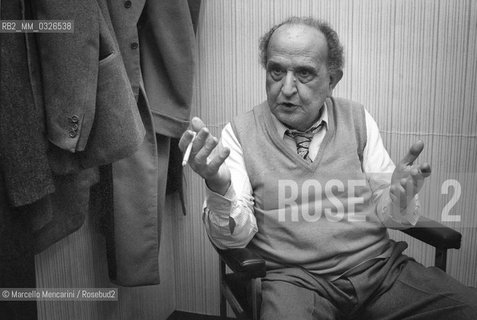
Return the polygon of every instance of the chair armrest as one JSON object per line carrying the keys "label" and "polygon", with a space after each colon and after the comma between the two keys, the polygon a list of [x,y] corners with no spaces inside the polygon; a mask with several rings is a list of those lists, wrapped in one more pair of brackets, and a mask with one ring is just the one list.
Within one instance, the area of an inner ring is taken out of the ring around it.
{"label": "chair armrest", "polygon": [[252,278],[264,277],[266,273],[265,260],[258,255],[249,249],[247,248],[240,248],[223,250],[215,248],[219,254],[220,259],[225,262],[226,265],[235,272],[245,273]]}
{"label": "chair armrest", "polygon": [[409,235],[430,245],[440,249],[447,249],[452,248],[459,249],[461,245],[461,239],[462,235],[458,232],[453,229],[446,226],[438,222],[425,217],[421,216],[415,227],[410,228],[401,231]]}

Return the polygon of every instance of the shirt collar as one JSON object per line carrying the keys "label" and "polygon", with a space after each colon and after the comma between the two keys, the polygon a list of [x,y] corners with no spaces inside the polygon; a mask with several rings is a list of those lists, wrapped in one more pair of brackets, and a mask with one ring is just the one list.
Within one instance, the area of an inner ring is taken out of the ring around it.
{"label": "shirt collar", "polygon": [[[290,128],[288,128],[281,122],[276,118],[274,114],[271,114],[273,122],[279,136],[279,137],[283,138],[285,134],[285,132]],[[310,128],[319,124],[323,121],[326,126],[328,123],[328,114],[326,101],[323,105],[323,110],[320,117]]]}

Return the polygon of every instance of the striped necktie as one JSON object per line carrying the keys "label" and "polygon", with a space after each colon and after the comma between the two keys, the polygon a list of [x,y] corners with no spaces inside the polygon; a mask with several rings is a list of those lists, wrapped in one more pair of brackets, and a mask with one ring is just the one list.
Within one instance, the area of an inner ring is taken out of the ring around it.
{"label": "striped necktie", "polygon": [[304,132],[296,130],[288,129],[286,130],[285,134],[295,140],[297,149],[297,154],[299,155],[308,162],[312,162],[313,160],[309,158],[309,147],[314,135],[320,130],[323,124],[323,121],[317,125]]}

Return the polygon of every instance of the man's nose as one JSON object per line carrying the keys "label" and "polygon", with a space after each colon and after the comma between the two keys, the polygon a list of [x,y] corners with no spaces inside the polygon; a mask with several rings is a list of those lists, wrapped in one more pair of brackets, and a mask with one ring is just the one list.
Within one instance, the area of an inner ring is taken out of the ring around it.
{"label": "man's nose", "polygon": [[284,81],[281,92],[286,96],[290,96],[296,93],[297,92],[296,83],[296,79],[292,71],[288,71],[284,79]]}

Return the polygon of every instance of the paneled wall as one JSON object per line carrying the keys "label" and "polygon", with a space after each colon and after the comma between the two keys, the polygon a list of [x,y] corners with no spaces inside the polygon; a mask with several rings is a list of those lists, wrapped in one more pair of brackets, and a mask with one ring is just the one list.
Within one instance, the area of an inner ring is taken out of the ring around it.
{"label": "paneled wall", "polygon": [[[420,158],[433,164],[433,174],[420,194],[423,215],[439,220],[463,233],[462,250],[450,252],[448,272],[467,285],[477,286],[477,211],[477,107],[477,0],[471,0],[245,0],[203,0],[198,35],[198,59],[195,96],[193,114],[202,118],[216,135],[233,116],[249,109],[265,99],[265,78],[258,59],[258,38],[274,24],[291,15],[313,16],[327,20],[337,31],[345,48],[345,63],[344,76],[333,94],[363,103],[376,120],[387,148],[394,162],[404,156],[412,142],[418,139],[424,140],[426,147]],[[212,314],[218,314],[218,259],[210,245],[201,222],[201,207],[204,195],[204,187],[200,179],[186,168],[188,216],[173,215],[172,222],[175,271],[176,309]],[[432,263],[432,250],[410,239],[407,253],[428,266]],[[400,240],[404,237],[393,232],[392,236]]]}
{"label": "paneled wall", "polygon": [[[38,320],[129,320],[133,319],[142,320],[165,320],[175,309],[174,256],[172,251],[173,243],[172,215],[180,211],[175,207],[176,202],[166,201],[166,211],[162,218],[162,237],[159,258],[161,281],[159,285],[136,287],[118,287],[118,301],[38,301]],[[85,224],[77,231],[36,256],[37,288],[110,288],[117,287],[110,282],[108,276],[104,237],[100,233],[93,217],[87,217]]]}

